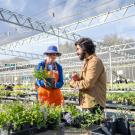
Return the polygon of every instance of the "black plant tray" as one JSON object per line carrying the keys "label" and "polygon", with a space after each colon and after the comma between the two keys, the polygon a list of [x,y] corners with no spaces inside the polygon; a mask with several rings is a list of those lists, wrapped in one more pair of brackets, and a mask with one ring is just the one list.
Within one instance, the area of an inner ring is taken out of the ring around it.
{"label": "black plant tray", "polygon": [[111,103],[113,104],[106,104],[106,108],[108,108],[117,109],[117,108],[130,110],[133,111],[135,110],[135,106],[129,105],[130,106],[119,104],[115,103],[117,104]]}
{"label": "black plant tray", "polygon": [[70,128],[63,127],[56,129],[40,128],[41,129],[34,128],[30,128],[23,130],[18,131],[6,130],[2,130],[1,128],[0,135],[90,135],[88,134],[93,135],[103,135],[99,129],[98,131],[98,128],[94,126],[95,127],[90,128],[89,130],[85,130],[76,128],[68,127]]}
{"label": "black plant tray", "polygon": [[1,129],[0,134],[1,135],[36,135],[37,133],[41,133],[46,131],[47,129],[46,128],[42,128],[38,129],[37,127],[32,127],[34,128],[28,128],[24,130],[15,131],[11,130],[5,130]]}

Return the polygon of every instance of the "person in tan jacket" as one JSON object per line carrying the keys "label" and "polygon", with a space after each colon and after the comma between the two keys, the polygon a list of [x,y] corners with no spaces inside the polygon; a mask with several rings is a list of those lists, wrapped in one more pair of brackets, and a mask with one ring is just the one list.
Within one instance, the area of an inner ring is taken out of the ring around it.
{"label": "person in tan jacket", "polygon": [[104,66],[100,58],[97,57],[95,53],[95,46],[91,39],[89,38],[81,38],[75,43],[77,55],[79,56],[80,60],[84,61],[84,64],[81,70],[81,72],[80,76],[77,76],[77,74],[73,74],[72,76],[72,80],[70,82],[70,87],[77,89],[79,89],[79,97],[80,107],[85,110],[85,109],[89,109],[90,111],[95,112],[97,108],[100,108],[102,111],[105,107],[106,99],[106,75]]}

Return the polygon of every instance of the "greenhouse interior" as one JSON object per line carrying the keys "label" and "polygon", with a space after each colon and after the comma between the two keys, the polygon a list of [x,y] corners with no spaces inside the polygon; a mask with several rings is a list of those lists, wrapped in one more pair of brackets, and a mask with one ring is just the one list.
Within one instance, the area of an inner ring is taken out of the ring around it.
{"label": "greenhouse interior", "polygon": [[42,0],[37,1],[29,0],[0,0],[0,135],[135,135],[135,35],[135,0],[58,0],[52,0],[48,1]]}

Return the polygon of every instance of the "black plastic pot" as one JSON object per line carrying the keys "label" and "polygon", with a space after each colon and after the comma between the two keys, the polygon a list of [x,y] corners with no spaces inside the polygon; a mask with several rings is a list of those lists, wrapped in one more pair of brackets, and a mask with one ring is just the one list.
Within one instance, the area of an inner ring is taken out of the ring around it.
{"label": "black plastic pot", "polygon": [[18,96],[23,98],[27,96],[26,94],[22,95],[20,95]]}
{"label": "black plastic pot", "polygon": [[55,78],[46,78],[46,88],[50,88],[48,89],[53,88],[55,87]]}
{"label": "black plastic pot", "polygon": [[[115,135],[116,133],[116,125],[117,127],[116,122],[110,121],[105,121],[103,127],[102,126],[103,131],[105,128],[111,135]],[[104,132],[105,132],[105,131],[104,130]]]}
{"label": "black plastic pot", "polygon": [[73,101],[76,101],[76,97],[73,97]]}
{"label": "black plastic pot", "polygon": [[107,102],[105,103],[112,104],[112,100],[107,100],[109,101],[105,101]]}
{"label": "black plastic pot", "polygon": [[69,97],[64,97],[64,100],[67,100],[68,98]]}
{"label": "black plastic pot", "polygon": [[122,118],[117,118],[116,121],[117,129],[116,127],[117,133],[124,135],[130,135],[131,134],[130,131],[130,127],[129,123],[126,119]]}

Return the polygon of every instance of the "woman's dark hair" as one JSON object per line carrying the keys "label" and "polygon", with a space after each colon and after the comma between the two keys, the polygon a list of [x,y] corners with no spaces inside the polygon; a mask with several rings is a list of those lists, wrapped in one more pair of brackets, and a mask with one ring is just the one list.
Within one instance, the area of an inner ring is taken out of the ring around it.
{"label": "woman's dark hair", "polygon": [[76,43],[75,41],[75,46],[79,45],[83,50],[84,51],[90,55],[94,53],[95,53],[95,49],[96,47],[93,42],[90,38],[80,38]]}

